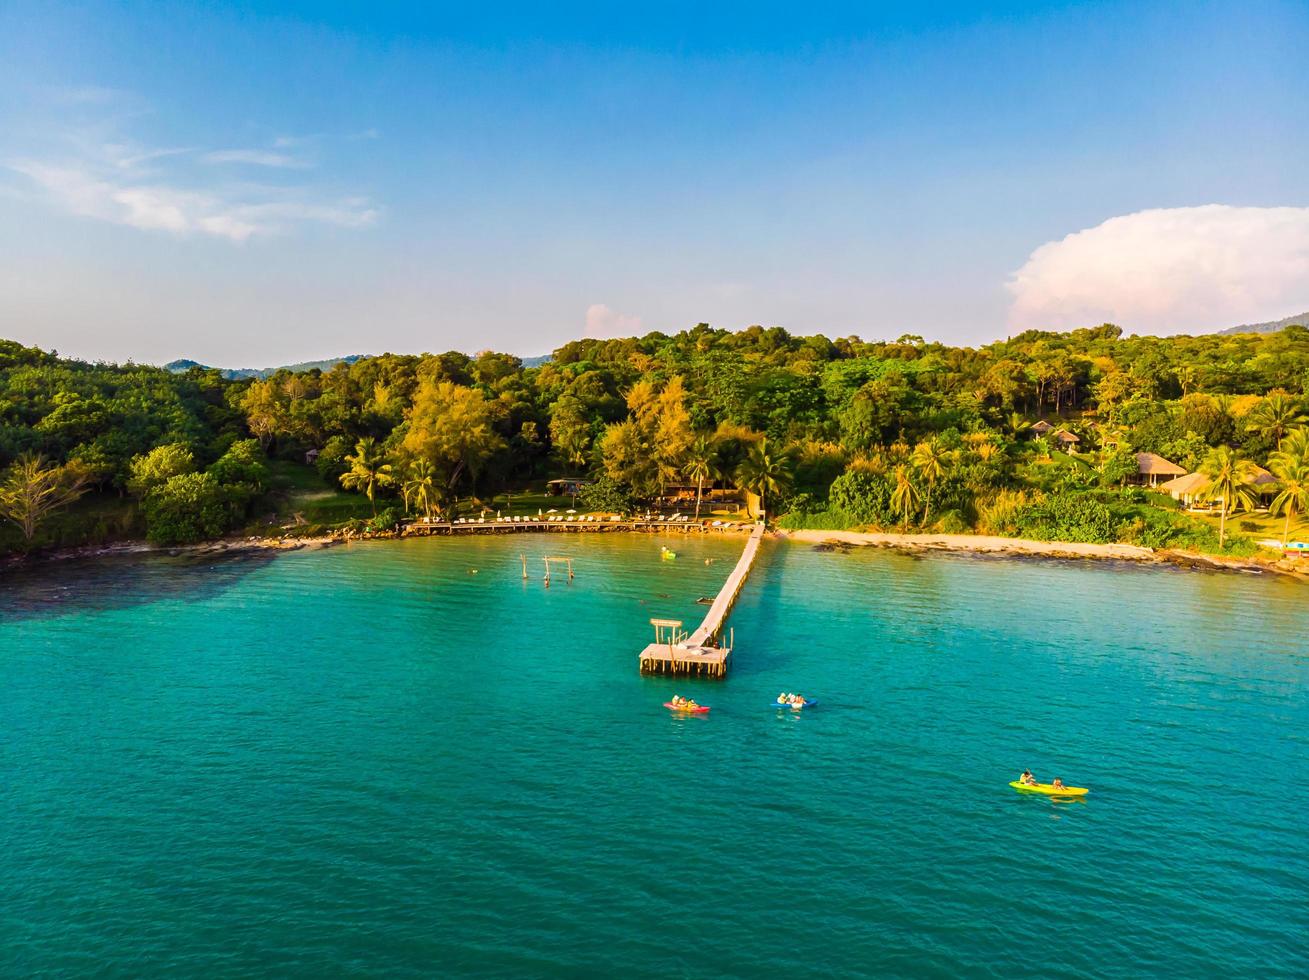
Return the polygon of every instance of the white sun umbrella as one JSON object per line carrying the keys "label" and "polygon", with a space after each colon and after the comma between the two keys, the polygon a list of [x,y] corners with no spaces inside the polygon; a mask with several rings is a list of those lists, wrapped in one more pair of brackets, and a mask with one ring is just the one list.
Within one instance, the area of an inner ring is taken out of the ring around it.
{"label": "white sun umbrella", "polygon": [[542,509],[538,507],[538,518],[544,515]]}
{"label": "white sun umbrella", "polygon": [[547,511],[547,513],[551,514],[558,513],[557,509],[553,508],[552,508]]}
{"label": "white sun umbrella", "polygon": [[578,512],[574,509],[570,508],[565,512],[569,514],[574,514]]}

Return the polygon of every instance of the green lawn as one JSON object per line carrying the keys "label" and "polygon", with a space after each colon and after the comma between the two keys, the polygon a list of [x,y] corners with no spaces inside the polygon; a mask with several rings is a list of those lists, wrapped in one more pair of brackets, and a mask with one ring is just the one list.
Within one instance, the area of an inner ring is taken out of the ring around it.
{"label": "green lawn", "polygon": [[[1228,515],[1226,524],[1229,537],[1236,534],[1256,540],[1272,540],[1281,541],[1285,524],[1285,517],[1269,515],[1266,511],[1250,513],[1242,512]],[[1293,518],[1290,524],[1289,540],[1297,541],[1309,541],[1309,522],[1302,518]],[[1212,527],[1217,532],[1221,518],[1215,513],[1197,513],[1188,515]]]}
{"label": "green lawn", "polygon": [[317,471],[316,467],[296,462],[278,459],[267,461],[270,489],[283,492],[304,491],[340,490],[339,487],[330,487]]}

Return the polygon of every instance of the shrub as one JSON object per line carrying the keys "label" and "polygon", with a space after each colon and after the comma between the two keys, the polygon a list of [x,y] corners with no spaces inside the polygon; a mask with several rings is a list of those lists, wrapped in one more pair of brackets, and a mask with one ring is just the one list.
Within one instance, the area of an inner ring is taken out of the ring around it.
{"label": "shrub", "polygon": [[315,467],[322,478],[329,486],[338,486],[340,477],[350,468],[344,458],[354,451],[354,443],[346,436],[338,435],[328,439],[320,451],[315,463]]}
{"label": "shrub", "polygon": [[842,512],[856,524],[892,525],[898,518],[891,505],[892,485],[885,476],[871,473],[864,468],[848,470],[833,482],[829,496],[831,509]]}
{"label": "shrub", "polygon": [[578,495],[580,501],[586,510],[619,513],[629,512],[635,505],[629,488],[607,476],[601,476],[582,487]]}
{"label": "shrub", "polygon": [[788,530],[847,530],[857,525],[844,511],[832,508],[813,511],[794,511],[787,514],[777,521],[777,527]]}
{"label": "shrub", "polygon": [[130,464],[130,474],[126,488],[136,496],[144,498],[156,488],[165,484],[173,477],[194,472],[196,464],[193,454],[185,444],[173,443],[159,446],[145,454],[134,457]]}
{"label": "shrub", "polygon": [[1115,540],[1118,523],[1109,507],[1087,494],[1050,494],[1020,511],[1017,520],[1017,532],[1021,536],[1054,541],[1105,543]]}
{"label": "shrub", "polygon": [[941,513],[936,526],[941,533],[952,534],[963,534],[971,531],[971,525],[961,511],[956,509],[951,509]]}
{"label": "shrub", "polygon": [[156,543],[167,545],[191,543],[219,537],[231,527],[235,516],[230,495],[210,473],[185,473],[174,476],[148,492],[143,503],[148,539]]}
{"label": "shrub", "polygon": [[389,506],[380,512],[368,522],[367,529],[372,532],[385,532],[394,530],[400,522],[401,516],[399,508]]}
{"label": "shrub", "polygon": [[1024,491],[1001,491],[978,505],[978,530],[985,534],[1012,536],[1017,533],[1018,518],[1033,499]]}
{"label": "shrub", "polygon": [[224,454],[207,470],[212,473],[221,485],[242,484],[250,488],[251,494],[263,491],[267,478],[267,468],[264,462],[264,455],[257,440],[251,439],[234,442]]}

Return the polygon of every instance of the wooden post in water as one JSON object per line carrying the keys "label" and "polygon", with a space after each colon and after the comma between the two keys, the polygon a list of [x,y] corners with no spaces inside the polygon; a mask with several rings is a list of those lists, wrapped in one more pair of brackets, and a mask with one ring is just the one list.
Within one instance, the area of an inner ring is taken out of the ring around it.
{"label": "wooden post in water", "polygon": [[547,571],[546,576],[546,583],[548,586],[549,578],[550,564],[552,561],[565,563],[568,573],[568,580],[571,582],[574,578],[573,566],[571,557],[563,556],[546,556],[545,561]]}

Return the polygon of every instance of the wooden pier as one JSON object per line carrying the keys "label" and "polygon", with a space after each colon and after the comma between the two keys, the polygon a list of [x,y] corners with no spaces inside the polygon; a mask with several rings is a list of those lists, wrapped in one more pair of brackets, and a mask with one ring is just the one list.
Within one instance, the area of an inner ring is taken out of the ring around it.
{"label": "wooden pier", "polygon": [[726,644],[722,643],[724,624],[757,556],[764,530],[763,525],[756,525],[751,532],[741,556],[699,627],[690,634],[681,631],[681,621],[651,619],[655,632],[655,642],[646,646],[639,655],[639,666],[642,673],[687,674],[721,678],[726,676],[734,644],[731,633]]}

